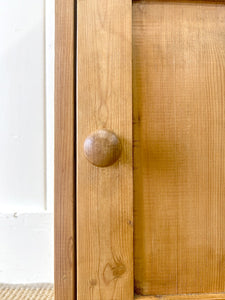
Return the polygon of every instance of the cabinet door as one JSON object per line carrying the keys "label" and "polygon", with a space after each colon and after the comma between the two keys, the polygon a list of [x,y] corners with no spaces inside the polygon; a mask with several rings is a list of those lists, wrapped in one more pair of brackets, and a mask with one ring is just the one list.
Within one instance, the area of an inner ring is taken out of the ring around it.
{"label": "cabinet door", "polygon": [[[225,234],[225,192],[224,188],[225,172],[225,3],[221,1],[207,1],[123,0],[78,0],[77,90],[77,150],[76,189],[77,279],[77,300],[105,300],[158,299],[159,295],[164,299],[225,299]],[[134,218],[134,242],[133,237],[133,214]]]}

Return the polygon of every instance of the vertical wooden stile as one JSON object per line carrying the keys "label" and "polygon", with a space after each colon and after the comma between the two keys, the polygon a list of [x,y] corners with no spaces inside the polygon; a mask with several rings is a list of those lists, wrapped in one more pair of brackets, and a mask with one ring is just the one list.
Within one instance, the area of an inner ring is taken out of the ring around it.
{"label": "vertical wooden stile", "polygon": [[[78,64],[77,83],[78,87],[77,104],[78,145],[77,152],[77,296],[78,300],[97,299],[115,299],[128,300],[133,299],[133,206],[132,157],[132,31],[131,27],[132,5],[131,0],[78,0]],[[122,154],[118,162],[108,168],[99,168],[91,165],[84,156],[83,145],[85,139],[91,132],[104,128],[110,129],[118,135],[122,143]]]}
{"label": "vertical wooden stile", "polygon": [[75,80],[74,73],[74,57],[75,59],[74,38],[75,33],[74,26],[74,0],[56,0],[55,3],[55,216],[54,214],[55,230],[55,300],[75,300],[75,253],[74,249],[75,235],[75,216],[74,212],[75,200],[75,186],[74,165],[75,161],[74,150],[74,143],[75,139],[74,124],[75,120],[74,115],[74,86]]}

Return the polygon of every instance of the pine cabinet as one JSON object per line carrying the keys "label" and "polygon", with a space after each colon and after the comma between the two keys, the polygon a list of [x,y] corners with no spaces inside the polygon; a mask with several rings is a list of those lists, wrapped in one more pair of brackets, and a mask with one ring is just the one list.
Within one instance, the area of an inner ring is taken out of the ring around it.
{"label": "pine cabinet", "polygon": [[71,0],[57,0],[56,53],[56,167],[55,175],[56,185],[55,216],[56,228],[55,259],[56,287],[56,300],[93,300],[170,299],[225,299],[225,101],[225,1],[105,0],[78,0],[76,4]]}

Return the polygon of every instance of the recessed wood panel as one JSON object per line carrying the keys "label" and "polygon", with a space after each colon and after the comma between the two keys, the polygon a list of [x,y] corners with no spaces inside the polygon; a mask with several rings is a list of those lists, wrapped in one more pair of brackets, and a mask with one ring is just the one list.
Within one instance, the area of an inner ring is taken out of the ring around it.
{"label": "recessed wood panel", "polygon": [[134,257],[135,267],[135,291],[139,294],[151,295],[218,292],[225,291],[225,133],[225,5],[216,1],[135,1],[133,5],[133,112],[134,134],[134,185],[135,253]]}

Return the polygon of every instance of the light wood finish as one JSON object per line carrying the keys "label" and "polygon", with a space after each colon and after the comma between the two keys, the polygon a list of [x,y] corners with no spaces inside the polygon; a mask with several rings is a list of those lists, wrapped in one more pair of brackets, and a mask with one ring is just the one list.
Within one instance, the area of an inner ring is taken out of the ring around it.
{"label": "light wood finish", "polygon": [[[79,300],[96,299],[102,300],[111,299],[118,299],[129,300],[134,298],[133,287],[133,207],[132,166],[132,59],[131,55],[132,47],[131,19],[132,11],[132,4],[130,0],[78,0],[78,100],[77,104],[78,136],[77,179],[77,296]],[[112,166],[105,168],[98,168],[93,165],[85,158],[83,147],[86,137],[92,132],[102,128],[106,128],[113,131],[121,139],[122,151],[119,160]]]}
{"label": "light wood finish", "polygon": [[93,164],[100,167],[106,167],[111,165],[116,162],[119,158],[121,153],[121,143],[119,139],[116,135],[116,134],[111,131],[105,129],[101,129],[91,134],[85,139],[84,146],[84,153],[87,159]]}
{"label": "light wood finish", "polygon": [[75,300],[75,262],[74,239],[75,235],[74,206],[74,187],[75,183],[74,170],[74,143],[75,139],[74,124],[74,33],[74,0],[56,0],[55,5],[55,74],[55,213],[54,217],[55,231],[55,300]]}
{"label": "light wood finish", "polygon": [[199,294],[181,295],[162,296],[136,296],[135,299],[140,300],[190,300],[188,299],[196,300],[200,299],[205,300],[220,300],[225,299],[225,294],[223,293],[221,294]]}
{"label": "light wood finish", "polygon": [[137,293],[150,295],[196,293],[212,293],[225,291],[225,151],[225,6],[215,1],[138,1],[133,4],[133,68],[134,134],[134,195],[135,211],[134,215],[135,225],[135,284]]}

